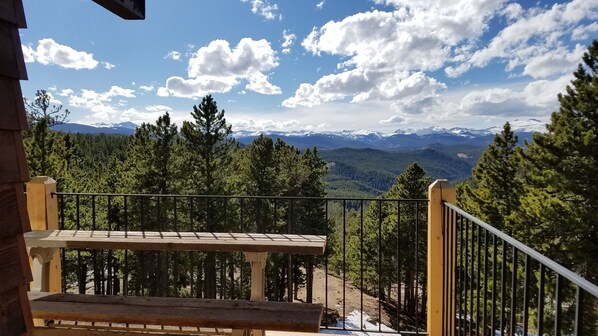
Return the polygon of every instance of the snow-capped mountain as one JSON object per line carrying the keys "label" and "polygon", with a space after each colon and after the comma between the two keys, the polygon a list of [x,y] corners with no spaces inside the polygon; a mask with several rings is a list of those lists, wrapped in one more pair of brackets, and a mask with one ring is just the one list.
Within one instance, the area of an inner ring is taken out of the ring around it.
{"label": "snow-capped mountain", "polygon": [[[370,148],[386,150],[403,150],[438,145],[478,145],[485,146],[491,143],[493,139],[493,135],[502,131],[502,126],[491,127],[486,129],[474,129],[457,127],[451,128],[444,128],[438,126],[421,129],[399,129],[390,133],[384,133],[360,129],[356,130],[326,131],[318,132],[309,130],[301,131],[266,131],[240,130],[234,132],[234,137],[243,144],[249,144],[256,137],[263,133],[275,139],[279,138],[292,145],[301,148],[317,146],[324,149],[347,148]],[[131,122],[126,122],[114,124],[102,123],[92,125],[70,123],[54,126],[53,129],[68,132],[98,134],[102,133],[128,135],[134,134],[137,125]],[[539,120],[532,119],[526,120],[515,119],[511,124],[512,128],[522,141],[531,138],[532,132],[545,130],[545,124]]]}

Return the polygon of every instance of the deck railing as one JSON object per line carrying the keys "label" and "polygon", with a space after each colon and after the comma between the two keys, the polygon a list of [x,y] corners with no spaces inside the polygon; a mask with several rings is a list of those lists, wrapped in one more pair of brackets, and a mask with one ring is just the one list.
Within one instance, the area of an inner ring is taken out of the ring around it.
{"label": "deck railing", "polygon": [[458,335],[598,335],[598,287],[538,252],[450,203],[446,202],[443,205],[443,224],[445,258],[444,287],[446,291],[455,290],[455,295],[444,296],[443,315],[443,329]]}
{"label": "deck railing", "polygon": [[[326,235],[328,240],[325,256],[316,258],[270,254],[266,288],[268,299],[319,302],[325,305],[327,315],[340,314],[339,324],[324,324],[321,328],[438,336],[469,335],[543,335],[598,335],[598,287],[518,241],[455,206],[455,189],[445,180],[437,180],[429,187],[429,199],[352,199],[346,198],[111,194],[56,193],[54,180],[43,177],[34,179],[27,186],[28,210],[33,230],[73,229],[86,230],[210,231],[312,234]],[[239,255],[186,252],[91,251],[78,249],[62,249],[60,258],[52,257],[41,282],[34,282],[41,290],[74,292],[94,294],[211,297],[226,299],[249,299],[248,270]],[[354,310],[369,313],[370,325],[362,313],[351,321],[343,320]]]}
{"label": "deck railing", "polygon": [[[426,335],[426,291],[427,199],[392,199],[195,195],[71,193],[53,193],[57,197],[59,229],[91,230],[247,232],[308,234],[327,235],[329,248],[323,257],[271,255],[267,278],[266,294],[270,300],[321,302],[330,321],[337,313],[340,317],[337,324],[324,324],[322,328],[333,329],[411,334]],[[124,295],[134,295],[206,297],[211,266],[216,288],[215,298],[249,299],[248,271],[241,254],[215,253],[212,266],[208,265],[210,255],[199,252],[175,252],[91,251],[75,249],[62,249],[62,290],[66,292]],[[371,325],[363,314],[353,321],[344,320],[354,309],[368,314]]]}

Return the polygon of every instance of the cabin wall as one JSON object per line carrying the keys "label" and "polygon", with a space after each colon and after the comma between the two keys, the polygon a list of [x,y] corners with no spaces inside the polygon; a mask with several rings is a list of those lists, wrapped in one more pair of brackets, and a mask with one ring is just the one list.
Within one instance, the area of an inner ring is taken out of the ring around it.
{"label": "cabin wall", "polygon": [[21,132],[27,128],[26,114],[21,93],[20,80],[28,79],[19,35],[19,28],[26,28],[25,18],[22,0],[0,0],[0,335],[31,335],[33,331],[32,319],[26,291],[31,278],[31,272],[23,237],[23,233],[30,231],[30,227],[24,193],[23,184],[29,180],[29,176]]}

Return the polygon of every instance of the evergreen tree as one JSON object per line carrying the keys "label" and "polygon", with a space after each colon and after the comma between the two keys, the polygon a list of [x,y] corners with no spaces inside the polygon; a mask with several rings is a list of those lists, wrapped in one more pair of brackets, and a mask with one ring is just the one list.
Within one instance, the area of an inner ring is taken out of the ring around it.
{"label": "evergreen tree", "polygon": [[26,149],[29,169],[32,176],[40,175],[53,177],[58,183],[59,188],[65,188],[72,190],[69,186],[70,181],[69,177],[72,172],[73,164],[74,166],[76,148],[70,135],[55,131],[51,131],[50,127],[64,122],[68,118],[69,110],[62,110],[62,105],[55,105],[51,103],[52,97],[46,90],[38,90],[33,101],[24,98],[24,101],[27,113],[29,126],[29,130],[24,133],[24,143]]}
{"label": "evergreen tree", "polygon": [[[401,283],[404,287],[403,297],[400,290],[398,299],[406,313],[412,316],[416,313],[417,301],[421,300],[419,304],[425,310],[426,297],[419,298],[415,289],[419,287],[425,294],[426,276],[425,262],[426,258],[425,251],[426,219],[426,210],[421,208],[414,202],[391,201],[397,199],[422,199],[427,197],[427,189],[431,181],[424,171],[417,163],[413,163],[401,174],[397,178],[395,183],[388,192],[379,197],[377,201],[372,201],[365,211],[362,231],[360,220],[354,217],[351,225],[348,230],[348,243],[347,258],[349,277],[358,284],[361,280],[361,260],[363,259],[364,290],[377,294],[382,300],[388,300],[393,284]],[[416,274],[416,259],[419,266]],[[378,288],[378,279],[380,279],[380,288]],[[400,279],[396,278],[399,273]]]}
{"label": "evergreen tree", "polygon": [[561,263],[586,277],[594,283],[598,283],[598,215],[598,136],[598,40],[594,40],[583,57],[583,63],[578,66],[571,84],[567,86],[566,93],[557,95],[560,105],[559,111],[553,112],[545,134],[536,133],[528,146],[524,157],[528,172],[526,176],[529,187],[525,196],[522,200],[522,211],[521,236],[535,247]]}
{"label": "evergreen tree", "polygon": [[[230,165],[235,142],[231,136],[232,132],[224,117],[224,110],[219,111],[216,102],[210,95],[206,95],[202,100],[201,104],[193,107],[192,117],[194,121],[185,121],[181,129],[181,133],[188,151],[189,165],[191,169],[190,183],[193,193],[204,195],[213,195],[226,194],[226,180],[230,172]],[[196,212],[197,219],[203,223],[201,230],[212,232],[220,232],[226,230],[222,213],[218,211],[218,206],[216,200],[208,198],[205,207]],[[216,263],[214,253],[208,253],[205,262],[205,272],[204,291],[207,298],[216,298]]]}
{"label": "evergreen tree", "polygon": [[518,209],[520,202],[520,197],[523,191],[520,156],[521,149],[517,146],[518,138],[511,129],[510,124],[506,122],[501,133],[495,135],[493,143],[489,145],[472,171],[473,175],[473,190],[469,185],[465,185],[461,188],[460,205],[465,210],[484,221],[502,230],[512,231],[510,223],[512,214]]}

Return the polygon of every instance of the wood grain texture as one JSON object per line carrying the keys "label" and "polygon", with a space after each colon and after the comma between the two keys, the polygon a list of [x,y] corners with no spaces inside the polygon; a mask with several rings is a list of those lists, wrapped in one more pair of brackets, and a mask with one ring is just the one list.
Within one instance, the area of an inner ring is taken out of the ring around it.
{"label": "wood grain texture", "polygon": [[0,75],[23,80],[27,79],[27,75],[21,45],[20,39],[17,26],[11,23],[4,21],[0,21]]}
{"label": "wood grain texture", "polygon": [[4,76],[0,76],[0,128],[7,130],[25,130],[28,128],[26,114],[22,97],[22,93],[20,87],[19,81],[20,80]]}
{"label": "wood grain texture", "polygon": [[6,292],[17,288],[22,285],[26,285],[26,280],[23,274],[21,262],[21,253],[16,236],[11,238],[0,241],[0,292]]}
{"label": "wood grain texture", "polygon": [[18,0],[0,0],[0,20],[5,21],[12,24],[17,26],[19,28],[26,28],[26,24],[23,6],[22,1]]}
{"label": "wood grain texture", "polygon": [[316,304],[277,302],[265,302],[230,300],[217,300],[186,298],[131,297],[90,295],[47,293],[29,293],[30,306],[34,318],[96,322],[135,323],[215,328],[254,329],[308,332],[318,332],[322,314],[322,304]]}
{"label": "wood grain texture", "polygon": [[28,231],[28,218],[27,214],[25,197],[23,191],[22,184],[18,183],[13,184],[0,184],[0,240],[15,236],[24,232]]}
{"label": "wood grain texture", "polygon": [[19,287],[0,293],[0,335],[21,335],[27,332],[27,324],[22,312],[23,308],[21,302]]}
{"label": "wood grain texture", "polygon": [[25,240],[28,247],[86,248],[91,249],[118,249],[141,250],[170,251],[208,251],[231,252],[257,252],[307,254],[320,255],[324,253],[326,242],[326,236],[304,235],[237,233],[174,232],[124,231],[94,231],[72,230],[48,230],[44,231],[33,231],[25,234]]}
{"label": "wood grain texture", "polygon": [[21,133],[20,131],[14,131],[0,130],[0,184],[11,183],[11,184],[28,181],[29,177]]}

